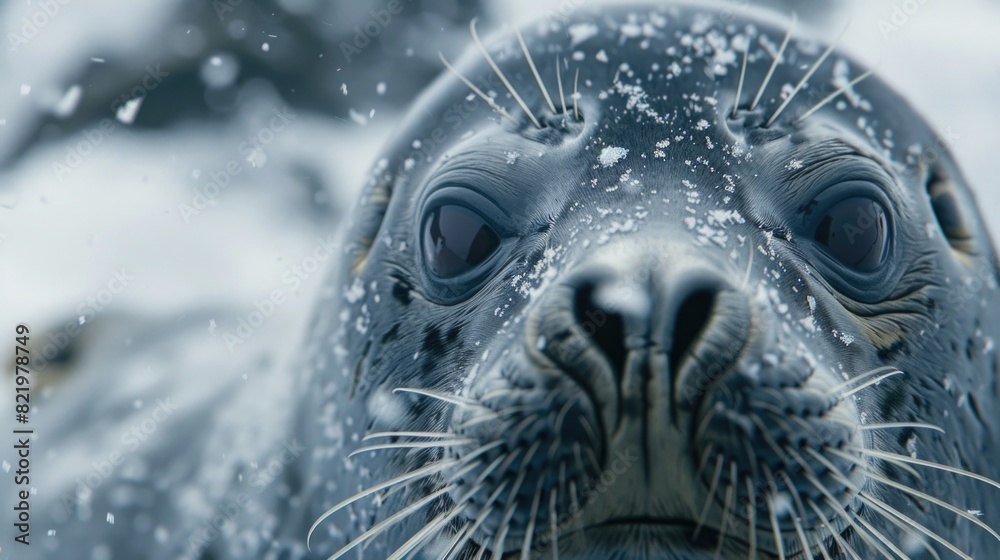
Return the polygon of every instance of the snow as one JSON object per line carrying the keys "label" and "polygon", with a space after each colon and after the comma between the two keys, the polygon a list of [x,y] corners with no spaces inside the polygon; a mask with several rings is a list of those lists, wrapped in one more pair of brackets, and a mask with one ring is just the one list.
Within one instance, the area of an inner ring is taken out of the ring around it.
{"label": "snow", "polygon": [[628,154],[629,150],[621,147],[608,146],[603,149],[600,154],[598,159],[601,166],[605,168],[613,166],[625,158]]}

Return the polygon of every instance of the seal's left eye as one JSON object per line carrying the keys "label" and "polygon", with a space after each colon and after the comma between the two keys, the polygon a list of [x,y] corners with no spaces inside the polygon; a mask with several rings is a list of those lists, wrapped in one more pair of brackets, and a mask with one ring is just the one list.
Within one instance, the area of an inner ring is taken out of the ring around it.
{"label": "seal's left eye", "polygon": [[500,246],[500,238],[480,215],[460,205],[444,205],[437,208],[427,220],[424,233],[424,250],[429,264],[434,274],[442,278],[449,278],[457,276],[472,269],[486,261]]}
{"label": "seal's left eye", "polygon": [[867,197],[852,197],[838,203],[827,210],[817,225],[813,238],[828,250],[830,254],[842,263],[858,271],[869,272],[876,270],[884,261],[889,245],[887,212],[879,202]]}

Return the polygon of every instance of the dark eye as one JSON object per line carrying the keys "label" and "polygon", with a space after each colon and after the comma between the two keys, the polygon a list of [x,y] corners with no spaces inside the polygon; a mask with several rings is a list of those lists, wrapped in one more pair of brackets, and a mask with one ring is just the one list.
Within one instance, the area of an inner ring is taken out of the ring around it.
{"label": "dark eye", "polygon": [[428,262],[434,274],[442,278],[451,278],[468,271],[483,263],[496,251],[500,244],[500,239],[496,232],[476,213],[462,206],[454,205],[444,205],[437,208],[426,222],[423,241],[425,254]]}
{"label": "dark eye", "polygon": [[886,210],[879,202],[867,197],[852,197],[838,203],[826,211],[815,230],[814,239],[826,248],[833,256],[844,264],[862,272],[870,272],[876,270],[882,263],[885,258],[889,244],[888,233],[888,222]]}

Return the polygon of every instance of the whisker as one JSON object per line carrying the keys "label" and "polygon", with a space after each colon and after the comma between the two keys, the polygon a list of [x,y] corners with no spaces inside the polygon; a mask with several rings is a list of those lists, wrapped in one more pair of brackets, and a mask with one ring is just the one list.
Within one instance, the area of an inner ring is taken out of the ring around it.
{"label": "whisker", "polygon": [[537,515],[540,502],[542,486],[545,479],[541,477],[537,483],[529,517],[529,522],[526,529],[524,540],[521,551],[521,560],[530,560],[531,545],[533,541]]}
{"label": "whisker", "polygon": [[1000,490],[1000,483],[987,477],[959,468],[949,466],[934,462],[918,459],[903,455],[881,451],[861,448],[852,446],[851,449],[860,453],[927,467],[948,472],[983,482]]}
{"label": "whisker", "polygon": [[864,491],[859,493],[859,497],[869,505],[892,515],[911,526],[918,531],[935,540],[965,560],[973,560],[973,558],[963,552],[956,546],[946,539],[909,517]]}
{"label": "whisker", "polygon": [[769,512],[769,516],[778,556],[779,560],[786,560],[783,542],[776,514],[775,507],[773,503],[772,494],[766,494],[765,499]]}
{"label": "whisker", "polygon": [[879,376],[847,391],[838,397],[842,400],[863,390],[873,386],[876,386],[884,380],[895,376],[904,374],[904,371],[896,370]]}
{"label": "whisker", "polygon": [[796,25],[797,21],[797,14],[793,11],[791,22],[779,49],[774,58],[772,63],[748,110],[754,110],[756,106],[763,94],[775,70],[781,59]]}
{"label": "whisker", "polygon": [[457,434],[444,432],[411,432],[402,431],[398,432],[379,432],[370,434],[365,436],[361,441],[368,441],[379,438],[388,437],[415,437],[436,438],[453,437]]}
{"label": "whisker", "polygon": [[439,532],[449,524],[453,519],[459,515],[468,507],[469,503],[461,503],[450,510],[440,515],[430,522],[415,534],[386,559],[389,560],[400,560],[409,553],[419,549],[430,537]]}
{"label": "whisker", "polygon": [[741,70],[735,96],[734,105],[731,114],[731,119],[736,117],[743,88],[746,70],[749,46],[750,40],[748,36],[747,43],[743,51]]}
{"label": "whisker", "polygon": [[749,498],[747,506],[748,516],[748,533],[749,547],[748,560],[756,560],[757,554],[757,544],[756,540],[757,536],[756,517],[756,493],[754,489],[753,481],[749,477],[745,477],[745,481]]}
{"label": "whisker", "polygon": [[529,449],[520,465],[518,475],[508,495],[507,505],[501,520],[500,525],[502,528],[497,534],[494,540],[494,552],[498,551],[502,554],[506,541],[506,537],[509,530],[510,521],[513,516],[517,502],[517,495],[523,483],[527,473],[527,465],[533,457],[537,450],[541,442],[537,440]]}
{"label": "whisker", "polygon": [[[812,550],[801,522],[807,518],[804,506],[798,491],[785,471],[780,473],[796,507],[799,517],[792,516],[793,524],[798,537],[803,548],[803,557]],[[824,554],[825,560],[832,560],[825,554]]]}
{"label": "whisker", "polygon": [[469,522],[462,526],[448,545],[445,560],[453,560],[454,554],[455,554],[468,543],[471,538],[470,529],[472,526],[472,522]]}
{"label": "whisker", "polygon": [[913,529],[891,515],[886,515],[879,511],[872,509],[880,515],[881,519],[885,520],[906,532],[906,534],[915,537],[915,541],[921,545],[935,560],[941,560],[941,558],[929,543],[918,535]]}
{"label": "whisker", "polygon": [[734,481],[736,480],[737,466],[735,462],[731,462],[730,482],[727,486],[726,491],[723,510],[724,511],[723,518],[720,528],[718,541],[714,557],[719,558],[726,539],[729,520],[732,514],[734,490]]}
{"label": "whisker", "polygon": [[867,476],[879,482],[896,488],[908,494],[918,497],[954,513],[959,516],[972,522],[989,533],[1000,542],[1000,535],[993,529],[974,515],[953,505],[922,492],[916,490],[899,483],[893,481],[868,470]]}
{"label": "whisker", "polygon": [[455,484],[440,489],[409,505],[374,526],[353,540],[331,556],[326,560],[337,560],[356,547],[360,544],[392,527],[412,514],[442,496],[450,492],[456,488]]}
{"label": "whisker", "polygon": [[[853,511],[849,511],[851,517],[859,523],[876,538],[889,548],[894,553],[904,560],[912,560],[909,556],[897,547],[887,536],[872,525],[860,515]],[[895,560],[883,547],[877,547],[889,560]]]}
{"label": "whisker", "polygon": [[947,433],[944,429],[936,425],[927,423],[915,422],[894,422],[892,423],[880,423],[862,424],[858,425],[856,429],[860,431],[886,429],[904,428],[927,429],[935,430],[941,433]]}
{"label": "whisker", "polygon": [[307,549],[309,549],[311,537],[320,524],[341,509],[365,497],[387,488],[435,474],[459,463],[459,460],[444,460],[404,474],[382,483],[375,485],[348,498],[327,510],[313,523],[307,534]]}
{"label": "whisker", "polygon": [[819,102],[796,120],[797,123],[801,122],[808,117],[826,105],[834,99],[858,83],[870,76],[873,72],[873,70],[868,70],[852,80],[847,84],[832,93]]}
{"label": "whisker", "polygon": [[352,457],[365,452],[381,450],[404,449],[425,449],[443,447],[455,447],[472,443],[476,443],[476,439],[466,438],[452,440],[423,442],[404,442],[381,444],[362,447],[350,453],[347,457]]}
{"label": "whisker", "polygon": [[[474,522],[472,527],[469,532],[470,538],[478,528],[495,510],[494,504],[499,496],[505,489],[510,482],[505,480],[500,484],[488,498],[483,510]],[[476,558],[481,558],[486,548],[485,546],[481,546]]]}
{"label": "whisker", "polygon": [[543,82],[537,70],[530,53],[524,41],[521,33],[519,29],[515,27],[515,33],[523,53],[546,101],[553,114],[557,112],[555,107]]}
{"label": "whisker", "polygon": [[446,394],[425,389],[401,387],[393,389],[393,394],[408,393],[431,398],[450,404],[460,406],[469,406],[483,408],[487,408],[479,403],[456,395]]}
{"label": "whisker", "polygon": [[714,450],[714,444],[709,444],[702,454],[701,458],[699,460],[698,465],[698,469],[696,473],[696,477],[700,477],[702,472],[707,464],[708,460],[710,456]]}
{"label": "whisker", "polygon": [[556,58],[556,62],[557,82],[559,95],[562,109],[562,113],[564,116],[568,114],[564,95],[562,82],[561,77],[561,68],[559,56],[557,54]]}
{"label": "whisker", "polygon": [[578,100],[580,96],[578,90],[579,68],[577,68],[575,73],[574,84],[574,92],[572,96],[575,119],[578,121],[580,120],[579,113],[578,104]]}
{"label": "whisker", "polygon": [[[839,503],[826,486],[819,481],[814,470],[812,468],[797,451],[788,446],[787,451],[795,460],[801,468],[801,472],[806,479],[823,495],[826,502],[834,511],[850,525],[865,542],[869,547],[880,552],[889,560],[894,560],[883,547],[876,542],[872,541],[868,534],[857,525],[844,507]],[[849,487],[854,485],[848,482]]]}
{"label": "whisker", "polygon": [[721,452],[717,456],[714,473],[712,477],[707,496],[701,510],[695,530],[691,539],[696,541],[707,518],[707,515],[716,492],[719,482],[721,478],[722,468],[724,464],[724,456]]}
{"label": "whisker", "polygon": [[826,391],[825,395],[830,396],[836,394],[850,386],[868,379],[873,376],[890,371],[899,369],[893,366],[881,366],[854,376],[846,380]]}
{"label": "whisker", "polygon": [[850,24],[849,22],[844,28],[836,40],[832,42],[808,70],[806,73],[794,87],[792,91],[765,124],[765,128],[771,126],[793,99],[807,81],[823,63],[829,55],[837,46],[847,31]]}
{"label": "whisker", "polygon": [[559,549],[558,540],[558,534],[557,505],[558,499],[557,488],[552,488],[550,492],[549,508],[550,530],[550,546],[553,554],[553,560],[558,560]]}
{"label": "whisker", "polygon": [[749,243],[749,257],[746,269],[740,286],[744,289],[748,286],[752,270],[752,266],[754,261],[754,257],[755,249],[753,243]]}
{"label": "whisker", "polygon": [[536,128],[542,128],[541,125],[512,85],[491,57],[480,39],[476,30],[477,18],[473,18],[470,22],[470,30],[473,40],[484,57],[495,73],[511,94],[515,100],[529,118]]}
{"label": "whisker", "polygon": [[855,560],[861,560],[857,553],[848,544],[835,529],[820,508],[809,498],[806,498],[807,502],[819,518],[821,523],[830,533],[840,548],[846,552]]}
{"label": "whisker", "polygon": [[439,58],[445,66],[480,98],[485,101],[490,108],[505,118],[517,125],[517,121],[514,118],[495,102],[495,100],[487,95],[464,76],[447,61],[443,54],[439,52]]}

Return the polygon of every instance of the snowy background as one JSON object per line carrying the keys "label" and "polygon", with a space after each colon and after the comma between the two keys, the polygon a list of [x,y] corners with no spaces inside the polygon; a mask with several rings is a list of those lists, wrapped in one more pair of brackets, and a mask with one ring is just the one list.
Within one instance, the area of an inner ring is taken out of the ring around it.
{"label": "snowy background", "polygon": [[[4,44],[0,51],[0,351],[5,377],[0,389],[1,427],[9,424],[14,325],[26,322],[32,329],[32,351],[46,359],[36,376],[34,414],[53,422],[64,413],[45,406],[65,390],[94,395],[90,405],[110,403],[103,413],[111,418],[141,413],[164,383],[217,382],[233,382],[281,394],[279,378],[298,348],[312,297],[329,262],[311,262],[329,243],[377,151],[415,94],[441,70],[437,51],[454,58],[469,45],[467,21],[480,15],[484,32],[593,0],[406,1],[370,44],[346,57],[341,45],[388,3],[383,0],[142,0],[7,0],[0,5]],[[1000,126],[996,102],[1000,79],[1000,3],[984,0],[853,0],[813,2],[721,0],[719,7],[737,14],[761,3],[799,10],[806,34],[831,41],[850,20],[841,48],[878,70],[910,100],[952,146],[990,221],[1000,206],[994,139]],[[227,345],[225,337],[277,289],[286,297],[242,344]],[[38,435],[35,461],[44,461],[48,437],[58,440],[67,434]],[[10,479],[10,451],[4,443],[2,479]],[[0,558],[8,552],[9,534],[0,535]]]}

